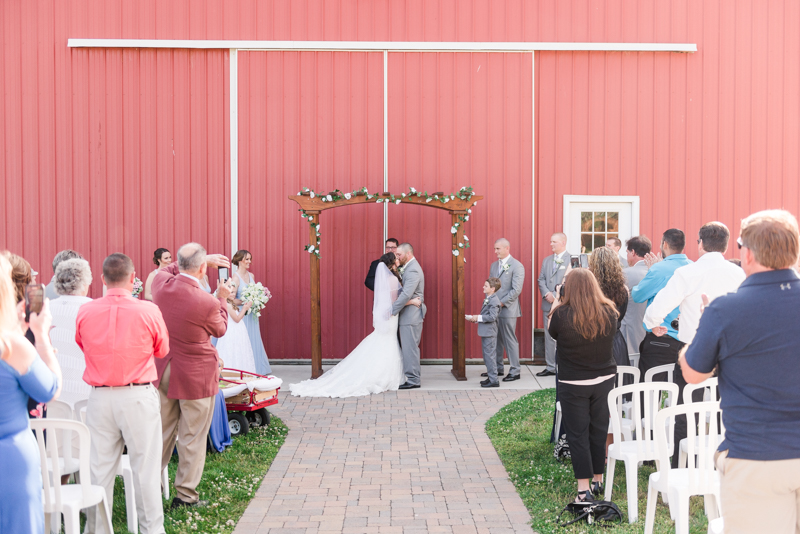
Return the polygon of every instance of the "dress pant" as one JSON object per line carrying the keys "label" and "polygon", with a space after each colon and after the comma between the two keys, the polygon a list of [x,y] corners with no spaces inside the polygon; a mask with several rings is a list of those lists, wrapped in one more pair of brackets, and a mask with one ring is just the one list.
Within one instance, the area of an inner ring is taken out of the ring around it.
{"label": "dress pant", "polygon": [[576,479],[591,479],[595,475],[603,474],[605,470],[605,451],[609,420],[608,394],[614,387],[616,378],[612,377],[598,384],[592,385],[577,385],[560,382],[558,386],[558,394],[562,410],[562,423],[569,445],[574,473]]}
{"label": "dress pant", "polygon": [[401,340],[401,352],[403,359],[403,370],[408,384],[417,385],[421,385],[420,351],[419,347],[423,327],[423,323],[406,325],[400,324],[398,329]]}
{"label": "dress pant", "polygon": [[[144,534],[164,534],[161,492],[160,460],[162,447],[161,436],[161,421],[159,395],[155,386],[94,387],[90,393],[85,420],[91,436],[91,483],[105,488],[109,509],[113,508],[113,496],[114,484],[125,445],[133,474],[136,507],[140,531]],[[96,506],[87,509],[86,533],[103,532],[103,521],[97,521]]]}
{"label": "dress pant", "polygon": [[800,534],[800,459],[765,461],[748,460],[728,457],[728,450],[717,453],[716,465],[720,475],[721,491],[721,508],[724,519],[724,533],[729,534],[780,533]]}
{"label": "dress pant", "polygon": [[[685,344],[667,335],[657,336],[651,332],[647,332],[639,347],[640,354],[639,365],[642,382],[646,373],[650,368],[672,363],[677,363],[680,350]],[[666,381],[666,375],[661,375],[656,381]]]}
{"label": "dress pant", "polygon": [[556,372],[556,341],[549,335],[549,326],[550,320],[549,316],[549,311],[544,311],[543,314],[544,320],[545,342],[545,353],[546,369],[554,373]]}
{"label": "dress pant", "polygon": [[161,461],[161,469],[168,465],[177,441],[179,461],[174,483],[178,498],[185,502],[197,502],[199,498],[196,488],[202,477],[206,455],[208,433],[213,417],[215,396],[193,400],[175,399],[168,398],[167,394],[172,366],[168,363],[159,385],[163,445]]}
{"label": "dress pant", "polygon": [[481,337],[483,359],[487,369],[488,380],[492,383],[498,383],[498,375],[496,353],[497,337],[496,336],[485,337]]}
{"label": "dress pant", "polygon": [[503,354],[505,349],[509,362],[509,368],[508,376],[520,376],[519,345],[515,332],[518,317],[498,317],[496,321],[498,328],[496,355],[497,372],[502,373],[504,369],[504,365]]}

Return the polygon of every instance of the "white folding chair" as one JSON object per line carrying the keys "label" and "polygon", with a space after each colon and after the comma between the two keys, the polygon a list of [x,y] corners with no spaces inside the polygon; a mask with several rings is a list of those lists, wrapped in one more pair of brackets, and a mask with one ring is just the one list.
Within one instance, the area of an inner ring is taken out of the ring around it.
{"label": "white folding chair", "polygon": [[[656,414],[654,429],[655,439],[659,461],[659,471],[650,475],[648,487],[648,496],[645,526],[645,534],[652,534],[654,522],[655,510],[659,493],[669,495],[669,507],[675,521],[676,534],[689,534],[689,498],[693,495],[703,495],[706,500],[706,507],[710,520],[719,516],[720,479],[714,465],[714,454],[717,448],[717,415],[721,413],[719,401],[684,404],[663,409]],[[670,443],[676,418],[679,414],[687,418],[688,455],[697,457],[697,462],[690,462],[687,468],[672,469],[669,458],[674,446]],[[710,416],[710,424],[706,425],[706,416]]]}
{"label": "white folding chair", "polygon": [[162,471],[162,487],[163,495],[164,499],[169,499],[170,494],[169,485],[169,480],[168,467],[165,467]]}
{"label": "white folding chair", "polygon": [[[46,517],[52,514],[64,515],[65,534],[80,534],[80,524],[79,513],[81,509],[97,506],[100,520],[104,523],[108,533],[112,533],[111,510],[103,487],[90,484],[90,437],[88,429],[82,422],[48,418],[31,420],[30,425],[36,434],[40,455],[44,501],[44,512]],[[58,435],[63,429],[77,434],[80,449],[79,463],[80,484],[61,485],[60,480],[61,474],[58,453]],[[44,432],[47,432],[46,446]],[[52,482],[50,477],[52,472]]]}
{"label": "white folding chair", "polygon": [[[80,467],[78,459],[74,457],[76,451],[73,445],[73,435],[71,431],[67,430],[59,430],[59,437],[60,448],[59,455],[59,465],[61,475],[71,475],[77,473]],[[67,403],[57,400],[53,400],[47,403],[47,412],[48,418],[56,419],[73,420],[74,416],[72,407]]]}
{"label": "white folding chair", "polygon": [[[667,364],[663,365],[657,366],[646,371],[644,377],[644,382],[653,382],[655,376],[667,373],[666,374],[666,382],[672,383],[674,374],[675,364]],[[672,401],[672,395],[668,394],[666,406],[670,406],[674,404]]]}
{"label": "white folding chair", "polygon": [[[712,402],[717,400],[718,379],[714,376],[698,384],[688,384],[684,387],[683,394],[683,399],[684,403],[689,404],[693,402],[693,393],[700,388],[705,390],[703,402]],[[688,447],[685,438],[680,441],[679,452],[679,467],[686,467],[688,459],[687,453]],[[722,442],[723,436],[722,427],[720,432],[717,437],[718,445]],[[710,421],[705,420],[707,425]]]}
{"label": "white folding chair", "polygon": [[[123,481],[125,494],[127,527],[128,531],[135,534],[138,533],[138,513],[135,500],[135,489],[132,470],[128,454],[122,454],[116,476],[123,476]],[[80,401],[75,404],[75,418],[84,423],[86,422],[86,411],[88,404],[88,400]]]}
{"label": "white folding chair", "polygon": [[[678,386],[672,383],[658,382],[641,382],[641,383],[618,387],[612,390],[608,396],[608,403],[614,437],[614,442],[608,448],[608,461],[604,500],[611,501],[616,460],[620,460],[625,462],[629,522],[634,523],[638,517],[638,498],[637,487],[639,462],[658,459],[654,442],[651,438],[654,416],[660,408],[662,393],[678,395]],[[616,405],[622,397],[631,393],[632,401],[631,419],[633,426],[633,440],[622,441],[622,419]]]}
{"label": "white folding chair", "polygon": [[[632,404],[630,401],[626,402],[621,397],[618,399],[617,410],[621,419],[621,426],[622,435],[625,441],[631,441],[633,430],[634,425],[630,419]],[[624,385],[624,380],[626,376],[630,376],[634,384],[638,383],[640,378],[640,369],[630,366],[621,366],[617,365],[616,387]],[[613,434],[612,426],[609,422],[608,434]]]}
{"label": "white folding chair", "polygon": [[708,521],[708,529],[707,534],[723,534],[724,530],[724,522],[722,517],[721,517]]}

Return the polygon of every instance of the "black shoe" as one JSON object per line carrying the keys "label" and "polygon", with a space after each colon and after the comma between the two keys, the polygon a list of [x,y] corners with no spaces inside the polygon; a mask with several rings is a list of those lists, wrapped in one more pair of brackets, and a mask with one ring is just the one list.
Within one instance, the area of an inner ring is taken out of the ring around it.
{"label": "black shoe", "polygon": [[587,490],[579,492],[575,500],[575,503],[590,503],[596,500],[593,498],[591,490]]}
{"label": "black shoe", "polygon": [[520,375],[509,375],[503,378],[504,383],[505,382],[508,382],[518,380],[520,379]]}
{"label": "black shoe", "polygon": [[594,481],[596,482],[592,482],[591,491],[595,498],[602,498],[602,497],[604,493],[604,489],[603,485],[599,482]]}
{"label": "black shoe", "polygon": [[180,499],[176,497],[172,501],[170,507],[171,511],[180,507],[204,507],[208,505],[208,501],[187,502]]}
{"label": "black shoe", "polygon": [[557,374],[554,372],[546,369],[538,373],[536,373],[536,376],[541,377],[554,376]]}
{"label": "black shoe", "polygon": [[[505,376],[503,372],[498,372],[497,375],[499,377]],[[479,376],[484,377],[488,377],[488,373],[483,373]]]}
{"label": "black shoe", "polygon": [[481,382],[481,387],[485,388],[489,388],[500,387],[500,386],[499,382],[491,382],[487,381]]}
{"label": "black shoe", "polygon": [[415,385],[407,382],[399,386],[399,389],[402,390],[413,389],[420,388],[420,385]]}

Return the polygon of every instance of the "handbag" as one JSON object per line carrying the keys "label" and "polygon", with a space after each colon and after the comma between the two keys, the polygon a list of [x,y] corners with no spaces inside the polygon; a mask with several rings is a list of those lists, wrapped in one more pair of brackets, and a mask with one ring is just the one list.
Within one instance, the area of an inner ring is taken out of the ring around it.
{"label": "handbag", "polygon": [[[585,519],[588,525],[595,524],[606,527],[609,527],[622,522],[622,513],[615,503],[609,501],[597,501],[572,502],[568,503],[559,515],[557,520],[560,527],[564,527]],[[572,520],[561,524],[561,517],[565,512],[569,512],[576,517]]]}

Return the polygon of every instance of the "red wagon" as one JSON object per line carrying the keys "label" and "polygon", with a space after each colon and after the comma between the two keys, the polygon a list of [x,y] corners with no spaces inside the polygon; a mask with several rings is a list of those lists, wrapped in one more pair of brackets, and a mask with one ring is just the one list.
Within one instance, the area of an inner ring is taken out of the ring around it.
{"label": "red wagon", "polygon": [[220,386],[224,394],[226,389],[234,388],[239,391],[229,396],[225,394],[226,408],[228,413],[229,425],[231,436],[246,435],[251,425],[260,426],[265,426],[269,424],[271,416],[265,407],[277,404],[280,386],[269,389],[247,388],[248,382],[264,379],[270,381],[275,381],[275,379],[249,372],[225,367],[220,374]]}

